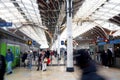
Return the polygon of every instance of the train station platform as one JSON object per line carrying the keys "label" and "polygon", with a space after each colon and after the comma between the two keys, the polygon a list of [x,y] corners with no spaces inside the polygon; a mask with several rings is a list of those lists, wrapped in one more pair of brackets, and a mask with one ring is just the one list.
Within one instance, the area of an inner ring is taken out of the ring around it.
{"label": "train station platform", "polygon": [[[81,74],[81,70],[76,67],[74,67],[75,71],[73,72],[66,72],[66,66],[64,65],[54,65],[56,64],[48,66],[47,67],[47,71],[43,71],[39,70],[40,71],[35,70],[38,68],[35,66],[34,67],[33,65],[32,70],[28,70],[27,68],[22,67],[18,67],[14,69],[12,74],[8,75],[5,75],[5,80],[80,80]],[[108,68],[101,66],[99,67],[98,68],[98,74],[102,75],[104,77],[108,80],[120,80],[120,69],[116,68]]]}

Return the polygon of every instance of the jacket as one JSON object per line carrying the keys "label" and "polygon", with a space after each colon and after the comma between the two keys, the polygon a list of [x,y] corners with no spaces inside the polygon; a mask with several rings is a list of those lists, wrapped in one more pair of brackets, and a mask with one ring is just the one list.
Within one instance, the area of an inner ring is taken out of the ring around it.
{"label": "jacket", "polygon": [[101,76],[96,73],[97,71],[96,65],[92,62],[90,62],[87,67],[82,69],[83,71],[81,80],[107,80],[105,78]]}
{"label": "jacket", "polygon": [[14,56],[12,52],[8,52],[6,55],[6,60],[7,62],[12,61],[14,60]]}

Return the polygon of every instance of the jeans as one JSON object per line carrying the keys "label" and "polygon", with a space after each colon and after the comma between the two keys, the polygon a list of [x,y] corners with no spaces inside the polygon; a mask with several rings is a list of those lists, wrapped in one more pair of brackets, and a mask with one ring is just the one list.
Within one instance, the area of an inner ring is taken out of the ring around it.
{"label": "jeans", "polygon": [[42,66],[42,71],[47,69],[47,63],[44,63],[43,61]]}
{"label": "jeans", "polygon": [[7,64],[7,73],[13,72],[12,71],[12,61],[9,61]]}

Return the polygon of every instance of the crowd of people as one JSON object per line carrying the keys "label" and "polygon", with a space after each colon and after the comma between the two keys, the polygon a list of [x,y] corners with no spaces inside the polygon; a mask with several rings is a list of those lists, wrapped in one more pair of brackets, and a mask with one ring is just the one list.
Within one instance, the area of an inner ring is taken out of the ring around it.
{"label": "crowd of people", "polygon": [[[52,51],[48,49],[47,50],[43,50],[33,51],[32,50],[26,51],[22,54],[20,54],[21,61],[20,66],[22,62],[22,66],[23,66],[29,69],[30,70],[32,70],[33,63],[31,62],[35,61],[35,64],[37,68],[36,70],[38,71],[40,68],[42,71],[46,71],[47,69],[47,65],[48,67],[52,59],[52,56],[56,54],[55,51]],[[15,56],[14,55],[10,49],[8,49],[5,56],[4,56],[0,54],[0,80],[4,80],[4,76],[6,72],[7,75],[9,75],[13,73],[12,67],[13,69],[12,65],[14,61]]]}
{"label": "crowd of people", "polygon": [[22,59],[22,63],[24,67],[28,67],[28,69],[32,70],[32,64],[33,66],[32,61],[32,59],[35,63],[35,66],[37,66],[37,69],[35,70],[39,71],[41,68],[42,71],[46,71],[47,70],[47,66],[49,66],[49,65],[52,60],[52,56],[55,55],[55,51],[52,51],[48,49],[46,50],[42,49],[38,51],[32,51],[34,52],[30,51],[32,52],[27,52],[23,53],[21,57]]}
{"label": "crowd of people", "polygon": [[105,50],[104,50],[97,52],[96,57],[96,59],[95,59],[97,63],[104,65],[106,67],[110,67],[114,65],[114,60],[112,51],[109,49]]}
{"label": "crowd of people", "polygon": [[[45,50],[44,49],[42,50],[36,51],[32,51],[30,50],[23,53],[20,58],[21,58],[22,64],[23,66],[29,68],[27,69],[32,70],[32,67],[33,63],[31,62],[35,61],[35,64],[37,68],[35,69],[38,71],[40,70],[45,71],[47,70],[47,66],[49,66],[49,65],[52,60],[52,58],[53,54],[56,58],[57,53],[54,51],[50,51],[49,49]],[[74,60],[76,60],[76,63],[78,67],[82,70],[82,76],[81,80],[106,80],[105,78],[97,74],[97,69],[95,61],[93,61],[89,53],[89,51],[83,49],[83,50],[74,51]],[[3,80],[4,80],[4,77],[3,77],[6,71],[7,74],[11,74],[13,73],[12,68],[12,64],[14,60],[14,56],[10,49],[8,49],[5,57],[1,55],[0,56],[0,79]],[[105,51],[101,52],[101,61],[103,65],[107,66],[112,64],[112,58],[111,60],[112,53],[108,48],[107,51]],[[66,61],[67,57],[67,53],[65,50],[64,55],[65,57],[66,55],[65,59]],[[7,65],[6,67],[6,63],[7,61]],[[6,70],[7,68],[7,72]]]}

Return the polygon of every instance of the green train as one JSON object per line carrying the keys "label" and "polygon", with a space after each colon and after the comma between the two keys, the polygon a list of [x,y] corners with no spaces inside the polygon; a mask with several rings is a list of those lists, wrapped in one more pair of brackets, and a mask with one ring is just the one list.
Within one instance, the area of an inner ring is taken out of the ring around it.
{"label": "green train", "polygon": [[[12,67],[15,67],[21,64],[21,59],[20,58],[22,57],[20,57],[22,54],[23,53],[29,50],[30,50],[30,44],[29,46],[26,42],[29,40],[31,40],[31,41],[33,40],[22,33],[18,32],[19,34],[20,35],[14,34],[1,28],[0,29],[0,54],[3,54],[1,55],[6,56],[7,50],[8,49],[10,49],[14,55],[14,62],[12,63]],[[37,44],[33,46],[35,47],[39,47],[40,45],[36,43]],[[21,34],[22,36],[23,37],[20,36]],[[25,36],[25,40],[24,38]],[[7,65],[7,62],[6,63]]]}
{"label": "green train", "polygon": [[6,56],[7,49],[10,49],[14,55],[14,62],[12,63],[12,67],[15,67],[19,65],[20,63],[20,46],[18,45],[12,44],[8,44],[5,42],[1,42],[0,45],[0,54],[3,54],[1,55]]}

